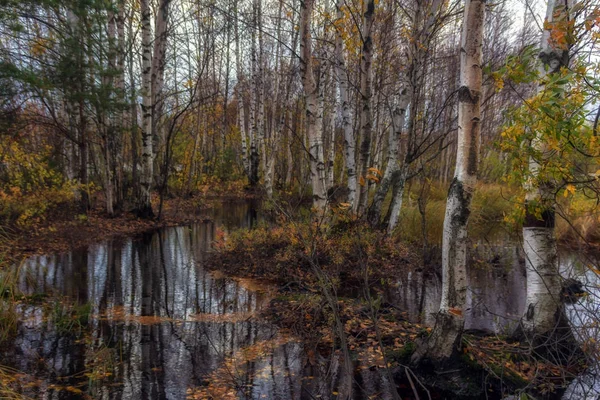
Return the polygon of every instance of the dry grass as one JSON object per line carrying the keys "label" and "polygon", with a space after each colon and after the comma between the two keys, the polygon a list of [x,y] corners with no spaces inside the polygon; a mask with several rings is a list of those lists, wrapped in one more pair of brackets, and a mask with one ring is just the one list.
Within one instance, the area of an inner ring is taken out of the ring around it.
{"label": "dry grass", "polygon": [[[469,224],[469,235],[474,238],[492,238],[497,235],[506,232],[510,227],[504,223],[504,217],[512,212],[515,204],[510,200],[514,196],[515,191],[505,186],[497,184],[488,184],[480,183],[477,187],[472,202],[472,209]],[[427,238],[430,243],[441,244],[446,205],[447,187],[439,183],[434,183],[429,190],[426,199],[425,226]],[[418,243],[423,238],[422,223],[422,216],[419,211],[418,202],[420,187],[413,187],[406,195],[399,223],[399,234],[402,239]]]}

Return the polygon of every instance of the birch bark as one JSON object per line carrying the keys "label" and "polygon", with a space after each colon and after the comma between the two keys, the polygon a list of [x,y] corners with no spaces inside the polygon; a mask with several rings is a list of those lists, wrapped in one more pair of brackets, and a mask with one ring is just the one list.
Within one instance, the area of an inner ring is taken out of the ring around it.
{"label": "birch bark", "polygon": [[142,112],[142,170],[140,176],[140,187],[137,208],[137,213],[139,217],[150,218],[154,216],[151,203],[151,190],[153,175],[153,163],[152,116],[153,112],[151,83],[152,65],[152,57],[151,48],[152,44],[150,19],[151,13],[148,0],[140,0],[142,44],[142,102],[141,106]]}
{"label": "birch bark", "polygon": [[[335,66],[336,79],[338,83],[340,100],[338,103],[338,115],[339,113],[344,139],[344,150],[347,178],[348,196],[347,201],[350,205],[353,210],[356,198],[357,182],[355,160],[355,145],[356,139],[352,127],[350,111],[350,102],[348,90],[348,72],[346,68],[346,62],[344,54],[344,45],[342,35],[338,28],[336,33]],[[345,4],[344,0],[338,0],[336,6],[336,15],[337,21],[342,21],[343,17],[342,8]]]}
{"label": "birch bark", "polygon": [[260,161],[259,152],[259,121],[257,121],[257,106],[259,106],[260,101],[259,90],[257,86],[258,75],[257,68],[258,60],[257,60],[256,37],[257,16],[256,3],[255,3],[253,11],[254,26],[252,27],[251,42],[251,76],[249,120],[250,124],[250,169],[249,180],[250,186],[254,187],[258,184],[259,178],[259,165]]}
{"label": "birch bark", "polygon": [[423,347],[426,354],[416,353],[414,359],[424,355],[433,360],[442,362],[455,356],[460,346],[464,322],[467,288],[467,266],[468,246],[467,225],[470,213],[470,205],[476,182],[478,149],[480,130],[480,110],[482,82],[482,50],[486,0],[466,0],[461,37],[460,62],[460,79],[458,113],[458,139],[455,175],[449,189],[444,224],[442,250],[442,292],[440,309],[436,317],[436,324],[428,340],[427,345]]}
{"label": "birch bark", "polygon": [[389,151],[388,160],[385,171],[369,211],[369,222],[373,225],[378,224],[381,217],[381,208],[388,191],[392,187],[392,200],[390,205],[387,231],[391,232],[395,229],[400,215],[405,184],[408,175],[409,165],[415,158],[411,151],[415,133],[413,124],[409,124],[409,129],[406,130],[406,154],[400,159],[399,152],[405,124],[407,111],[410,106],[411,114],[414,107],[411,107],[416,94],[422,85],[424,62],[434,35],[434,30],[447,4],[441,0],[434,0],[430,2],[422,2],[417,8],[413,20],[413,25],[411,35],[414,39],[408,49],[406,66],[405,71],[401,79],[402,85],[397,98],[397,105],[394,109],[392,119],[395,130],[389,139]]}
{"label": "birch bark", "polygon": [[247,136],[245,120],[245,115],[243,89],[243,65],[241,59],[241,53],[240,38],[238,16],[238,3],[236,2],[234,6],[234,16],[235,42],[236,72],[237,76],[236,91],[238,118],[238,124],[241,138],[243,166],[246,176],[249,176],[250,170],[249,166],[247,142]]}
{"label": "birch bark", "polygon": [[[555,219],[554,200],[555,186],[550,182],[538,182],[534,185],[527,181],[525,185],[526,195],[526,215],[523,227],[523,243],[526,261],[527,290],[526,309],[523,321],[523,327],[527,333],[542,335],[548,333],[554,329],[559,320],[562,307],[560,300],[561,283],[558,268],[557,246],[554,234]],[[558,19],[567,19],[572,0],[548,0],[544,30],[542,34],[539,68],[539,78],[541,82],[537,89],[538,94],[544,91],[544,81],[547,76],[558,73],[562,67],[568,67],[569,61],[569,49],[557,47],[550,38],[551,30],[551,24]],[[538,181],[542,161],[531,157],[529,163],[530,173],[533,181]],[[542,155],[546,153],[546,143],[538,137],[533,140],[531,145],[535,152]],[[533,203],[542,206],[541,219],[535,216],[529,206]]]}
{"label": "birch bark", "polygon": [[355,203],[355,210],[359,213],[363,213],[366,209],[368,201],[368,182],[365,180],[368,174],[370,160],[372,125],[373,125],[371,104],[372,96],[372,75],[371,71],[373,51],[373,43],[372,34],[373,20],[375,9],[375,0],[367,0],[366,7],[363,17],[362,38],[363,39],[360,69],[361,75],[360,93],[361,97],[360,127],[362,135],[362,140],[360,150],[360,157],[361,177],[364,181],[360,183],[359,201]]}
{"label": "birch bark", "polygon": [[327,202],[327,198],[325,176],[325,167],[323,153],[322,126],[323,116],[320,112],[319,101],[319,87],[315,79],[312,49],[312,40],[310,31],[312,16],[312,12],[314,5],[314,0],[303,0],[301,4],[300,39],[300,66],[304,90],[305,100],[306,121],[308,136],[308,143],[309,149],[311,182],[313,194],[313,206],[319,211],[324,211]]}

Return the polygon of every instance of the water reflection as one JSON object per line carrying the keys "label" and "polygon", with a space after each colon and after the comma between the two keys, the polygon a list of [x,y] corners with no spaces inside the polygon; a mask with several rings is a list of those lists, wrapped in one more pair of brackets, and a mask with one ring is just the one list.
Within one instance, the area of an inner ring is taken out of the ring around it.
{"label": "water reflection", "polygon": [[600,399],[600,326],[597,321],[600,314],[600,260],[597,255],[585,254],[586,253],[573,253],[563,256],[563,276],[574,277],[583,283],[583,288],[589,295],[574,304],[568,306],[566,311],[569,319],[575,327],[574,332],[577,338],[590,356],[591,368],[581,376],[576,378],[565,393],[563,399]]}
{"label": "water reflection", "polygon": [[257,211],[261,208],[261,200],[251,198],[244,201],[234,200],[224,203],[215,205],[211,210],[211,219],[221,227],[228,231],[241,228],[254,228],[257,224],[266,220],[265,215]]}
{"label": "water reflection", "polygon": [[[473,255],[472,266],[469,270],[465,325],[466,329],[498,333],[510,332],[522,314],[525,306],[525,267],[517,245],[479,245]],[[387,293],[387,301],[406,311],[409,320],[432,326],[435,321],[435,315],[439,308],[441,293],[441,276],[435,271],[427,270],[417,271],[405,271]]]}
{"label": "water reflection", "polygon": [[[473,253],[472,266],[469,270],[467,300],[467,309],[465,315],[465,328],[499,334],[511,334],[525,311],[526,283],[525,261],[520,246],[508,240],[503,244],[479,244]],[[561,274],[565,279],[573,278],[581,282],[588,295],[574,304],[567,305],[566,312],[577,340],[585,347],[586,353],[590,355],[591,367],[586,373],[574,380],[565,393],[562,399],[592,399],[596,400],[600,398],[600,367],[598,363],[600,359],[600,327],[597,322],[600,311],[600,260],[592,255],[564,249],[559,256]],[[431,271],[404,271],[385,295],[387,301],[406,311],[409,320],[430,325],[434,324],[441,297],[441,279],[438,273]]]}
{"label": "water reflection", "polygon": [[[22,378],[21,392],[34,398],[57,399],[85,398],[104,399],[169,399],[208,398],[293,399],[332,398],[337,386],[338,360],[316,354],[308,358],[304,345],[256,316],[257,312],[268,303],[272,289],[252,281],[218,276],[205,271],[202,266],[218,230],[253,225],[258,220],[250,204],[216,213],[216,223],[208,221],[188,227],[168,228],[133,239],[110,241],[66,254],[32,257],[19,266],[18,287],[26,295],[47,294],[53,296],[44,305],[25,303],[18,307],[23,320],[15,338],[0,357],[0,363],[24,372],[34,380]],[[367,370],[359,374],[357,381],[357,399],[378,393],[378,398],[389,398],[378,372]],[[81,321],[66,308],[73,302],[80,305],[90,304],[87,335],[75,335]]]}

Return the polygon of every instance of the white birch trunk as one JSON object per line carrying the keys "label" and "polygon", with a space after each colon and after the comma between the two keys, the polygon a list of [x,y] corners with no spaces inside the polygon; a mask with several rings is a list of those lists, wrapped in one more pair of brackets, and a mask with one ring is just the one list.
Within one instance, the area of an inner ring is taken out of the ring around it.
{"label": "white birch trunk", "polygon": [[[263,147],[263,158],[265,158],[265,189],[270,200],[273,196],[273,188],[274,172],[277,154],[279,147],[279,140],[285,121],[285,109],[287,105],[287,93],[282,95],[281,87],[283,80],[281,78],[283,70],[283,66],[281,58],[281,53],[282,35],[281,28],[283,1],[279,0],[279,4],[276,28],[277,35],[276,40],[276,51],[274,63],[275,69],[275,81],[274,86],[275,92],[272,98],[270,121],[271,127],[269,137],[267,138]],[[278,119],[278,108],[280,114]],[[267,155],[267,149],[269,150]]]}
{"label": "white birch trunk", "polygon": [[[410,105],[412,115],[414,108],[412,106],[413,98],[418,88],[422,83],[421,79],[423,66],[423,60],[429,50],[434,28],[443,11],[447,5],[443,0],[433,0],[430,9],[417,8],[414,18],[412,34],[415,39],[409,48],[406,72],[402,78],[403,86],[399,96],[399,111],[395,112],[394,119],[402,117],[396,125],[402,124],[395,129],[404,129],[406,115],[406,111]],[[404,188],[410,165],[416,158],[412,153],[412,143],[415,139],[414,125],[410,123],[407,135],[406,153],[401,161],[402,165],[393,165],[389,172],[387,166],[381,184],[375,196],[374,203],[371,208],[372,216],[370,220],[373,225],[380,218],[381,210],[381,205],[386,194],[380,192],[388,189],[382,184],[386,179],[386,174],[392,182],[393,192],[389,211],[388,228],[388,233],[393,232],[397,225],[402,207]],[[397,134],[393,137],[399,142],[393,146],[399,151],[401,136]],[[425,20],[423,28],[419,27],[421,19]],[[411,115],[411,122],[415,116]],[[390,140],[390,148],[392,145]]]}
{"label": "white birch trunk", "polygon": [[152,126],[153,136],[158,138],[161,144],[159,148],[163,146],[165,141],[163,125],[161,122],[163,111],[164,98],[163,100],[164,74],[166,59],[167,33],[167,28],[170,0],[160,0],[155,21],[154,47],[152,58],[151,81],[152,105]]}
{"label": "white birch trunk", "polygon": [[152,108],[152,94],[151,87],[152,59],[151,48],[152,44],[150,18],[151,18],[151,13],[148,0],[140,0],[142,43],[142,102],[141,106],[142,112],[142,151],[141,160],[142,168],[140,176],[140,187],[137,208],[138,215],[142,217],[153,217],[153,212],[151,202],[151,190],[153,175]]}
{"label": "white birch trunk", "polygon": [[[328,183],[328,187],[331,188],[335,185],[335,155],[336,135],[336,131],[334,113],[335,105],[333,105],[330,110],[329,115],[327,121],[328,126],[329,124],[328,130],[330,134],[329,142],[328,157],[327,156],[328,162],[328,175],[327,179]],[[335,90],[332,98],[335,99]]]}
{"label": "white birch trunk", "polygon": [[258,184],[259,178],[259,165],[260,161],[259,156],[259,123],[257,120],[257,106],[260,102],[260,98],[257,85],[257,64],[256,35],[255,31],[256,27],[256,5],[253,10],[254,16],[254,27],[252,28],[251,41],[251,76],[249,122],[250,124],[250,169],[249,180],[250,186],[254,187]]}
{"label": "white birch trunk", "polygon": [[[561,284],[558,266],[557,247],[554,232],[555,221],[554,200],[554,186],[548,182],[538,182],[537,186],[525,183],[526,204],[536,203],[542,206],[541,220],[534,215],[531,210],[527,207],[523,231],[524,250],[526,258],[527,291],[526,308],[523,324],[525,331],[530,334],[547,334],[558,324],[562,305],[560,298]],[[555,47],[550,39],[551,31],[549,25],[556,18],[568,19],[568,11],[571,7],[571,0],[564,1],[548,0],[547,6],[545,28],[542,34],[539,68],[540,80],[544,80],[547,75],[558,73],[562,67],[568,67],[569,51]],[[537,180],[540,167],[539,161],[531,157],[529,163],[529,167],[533,180]],[[536,137],[531,144],[540,155],[545,153],[546,145],[544,141]],[[544,85],[540,83],[537,89],[540,94],[544,89]]]}
{"label": "white birch trunk", "polygon": [[413,92],[405,89],[399,97],[398,103],[393,112],[392,119],[392,129],[389,135],[388,142],[388,158],[386,168],[380,183],[378,187],[368,214],[369,223],[374,226],[379,223],[382,205],[391,185],[394,189],[394,193],[388,225],[388,231],[392,231],[396,225],[400,211],[402,202],[402,196],[406,174],[405,175],[406,168],[404,168],[401,175],[399,173],[399,149],[405,122],[406,112],[411,99],[410,94],[408,94]]}
{"label": "white birch trunk", "polygon": [[[350,112],[350,103],[348,89],[348,77],[345,60],[343,40],[340,32],[336,32],[336,76],[338,84],[340,100],[338,104],[338,112],[341,122],[341,126],[344,136],[344,149],[346,170],[348,183],[348,196],[347,201],[350,205],[353,210],[356,198],[357,182],[355,160],[355,144],[356,140],[352,128]],[[339,22],[343,19],[343,14],[341,9],[344,5],[344,0],[338,0],[336,7],[336,16]]]}
{"label": "white birch trunk", "polygon": [[242,161],[245,174],[248,176],[250,171],[248,157],[247,134],[246,130],[244,101],[243,90],[243,65],[241,59],[241,52],[239,28],[237,2],[235,8],[234,20],[235,38],[235,46],[236,68],[237,79],[236,90],[238,117],[238,125],[240,133],[242,149]]}
{"label": "white birch trunk", "polygon": [[403,164],[400,168],[393,172],[391,178],[393,190],[393,198],[390,207],[388,224],[387,228],[387,232],[391,234],[393,232],[397,225],[402,208],[404,191],[408,173],[408,164]]}
{"label": "white birch trunk", "polygon": [[248,153],[247,136],[245,120],[245,110],[243,96],[242,91],[243,89],[239,87],[242,84],[238,81],[237,93],[236,95],[238,103],[238,123],[241,139],[241,143],[242,161],[245,174],[249,177],[249,166]]}
{"label": "white birch trunk", "polygon": [[447,360],[455,355],[459,347],[463,328],[467,289],[467,266],[468,246],[467,225],[470,212],[470,205],[476,182],[477,162],[481,115],[480,110],[482,82],[482,50],[485,15],[485,0],[466,0],[461,38],[459,103],[458,108],[458,143],[455,175],[449,190],[444,223],[442,251],[442,292],[440,308],[436,318],[436,324],[427,344],[426,349],[428,358],[439,361]]}
{"label": "white birch trunk", "polygon": [[[122,210],[124,194],[123,191],[123,165],[124,167],[123,156],[124,127],[127,110],[123,110],[117,113],[115,127],[115,141],[114,168],[113,175],[115,191],[115,203],[116,211]],[[117,92],[117,99],[122,108],[125,104],[125,9],[125,0],[118,0],[118,10],[116,23],[117,27],[117,55],[116,64],[117,74],[115,87]]]}
{"label": "white birch trunk", "polygon": [[325,176],[325,168],[323,156],[322,127],[323,116],[319,104],[319,88],[315,80],[313,64],[312,45],[312,40],[310,30],[314,0],[306,0],[301,3],[300,42],[300,54],[301,58],[300,63],[305,97],[306,117],[306,121],[308,136],[308,143],[310,159],[310,166],[311,182],[313,194],[313,206],[319,211],[324,211],[327,203],[327,198]]}
{"label": "white birch trunk", "polygon": [[366,179],[368,172],[370,160],[371,145],[372,125],[373,125],[371,104],[372,96],[372,75],[371,71],[373,50],[372,30],[375,7],[375,0],[367,0],[366,7],[363,17],[362,38],[363,38],[362,47],[361,62],[360,66],[361,78],[360,90],[361,98],[360,128],[362,135],[362,139],[360,151],[360,157],[361,177],[364,181],[360,186],[359,201],[355,203],[355,208],[358,213],[363,213],[366,209],[368,201],[368,189],[369,185]]}
{"label": "white birch trunk", "polygon": [[288,187],[291,185],[293,176],[293,166],[292,143],[293,133],[291,128],[292,114],[292,110],[287,110],[288,117],[288,121],[290,121],[290,126],[287,130],[286,156],[286,161],[287,167],[285,179],[285,183]]}
{"label": "white birch trunk", "polygon": [[260,166],[259,171],[263,171],[263,176],[266,172],[266,156],[265,133],[265,84],[263,80],[264,74],[264,47],[262,17],[262,0],[255,0],[256,4],[256,11],[257,15],[255,28],[258,32],[258,73],[256,76],[256,83],[258,91],[257,112],[257,125],[258,129],[257,142],[257,146],[260,157]]}
{"label": "white birch trunk", "polygon": [[[115,167],[116,160],[114,159],[116,131],[115,115],[110,111],[106,116],[107,120],[104,127],[105,135],[105,173],[105,195],[106,211],[109,216],[114,216],[114,191],[115,191],[113,171]],[[116,31],[116,15],[111,10],[108,14],[108,27],[107,31],[108,45],[108,67],[113,73],[116,69],[116,62],[117,52],[115,46],[117,32]],[[103,78],[105,85],[110,88],[114,87],[115,79],[110,75],[107,77]]]}

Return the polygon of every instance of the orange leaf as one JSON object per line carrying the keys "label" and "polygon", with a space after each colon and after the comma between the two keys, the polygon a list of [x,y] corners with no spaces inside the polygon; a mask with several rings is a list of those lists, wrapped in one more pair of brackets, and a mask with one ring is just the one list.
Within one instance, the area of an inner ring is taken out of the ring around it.
{"label": "orange leaf", "polygon": [[462,310],[458,308],[451,308],[447,311],[451,314],[457,316],[462,316],[463,314]]}

